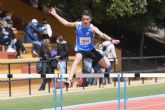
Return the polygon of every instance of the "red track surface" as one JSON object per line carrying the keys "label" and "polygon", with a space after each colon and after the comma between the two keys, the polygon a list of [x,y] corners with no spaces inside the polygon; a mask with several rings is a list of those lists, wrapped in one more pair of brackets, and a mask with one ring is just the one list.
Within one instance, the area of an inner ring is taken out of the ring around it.
{"label": "red track surface", "polygon": [[[165,96],[160,96],[162,97],[151,98],[141,99],[135,100],[131,100],[127,102],[127,110],[165,110]],[[117,110],[117,103],[113,102],[115,103],[106,104],[108,103],[105,104],[101,104],[82,106],[74,108],[64,109],[67,110]],[[121,103],[121,109],[119,110],[124,110],[123,105],[123,103]]]}

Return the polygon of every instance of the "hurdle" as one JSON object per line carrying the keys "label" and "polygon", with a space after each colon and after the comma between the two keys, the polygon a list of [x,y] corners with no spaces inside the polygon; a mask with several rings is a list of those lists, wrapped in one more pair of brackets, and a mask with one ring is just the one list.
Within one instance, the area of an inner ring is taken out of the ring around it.
{"label": "hurdle", "polygon": [[[107,77],[112,78],[118,78],[118,102],[117,100],[118,104],[118,110],[120,110],[121,107],[120,106],[121,101],[120,100],[121,98],[120,93],[121,95],[120,88],[120,78],[123,77],[126,79],[127,76],[128,77],[133,77],[131,78],[135,77],[135,74],[133,73],[128,73],[122,74],[124,73],[120,74],[122,73],[112,73],[114,74],[110,73],[112,74],[105,73],[107,74],[103,74],[97,73],[91,74],[87,73],[89,74],[76,74],[76,78],[109,78]],[[124,100],[124,110],[126,110],[126,103],[127,105],[126,100],[126,90],[125,85],[126,87],[126,81],[125,83],[126,80],[124,82],[124,95],[125,93],[124,97],[125,95]]]}
{"label": "hurdle", "polygon": [[149,77],[153,78],[157,77],[155,78],[162,78],[164,77],[165,79],[165,74],[163,73],[109,73],[111,74],[107,73],[102,74],[98,73],[91,74],[87,73],[89,74],[76,74],[76,78],[118,78],[118,110],[122,109],[121,108],[120,103],[121,103],[120,98],[121,100],[120,93],[121,95],[120,90],[120,78],[124,78],[124,109],[122,110],[127,110],[127,78],[137,78],[135,77],[142,78],[149,78]]}
{"label": "hurdle", "polygon": [[[63,110],[63,98],[62,83],[63,79],[67,78],[70,76],[67,74],[0,74],[0,79],[10,79],[8,80],[15,79],[37,79],[42,78],[40,79],[47,78],[53,78],[54,80],[54,110],[57,110],[57,89],[56,91],[57,87],[56,84],[57,79],[60,79],[60,106],[61,110]],[[10,95],[8,96],[11,96],[11,90],[10,92],[9,90],[10,94],[9,92]],[[10,88],[9,88],[10,90],[12,89]]]}
{"label": "hurdle", "polygon": [[[120,78],[124,78],[124,110],[127,110],[127,86],[126,88],[127,84],[127,79],[125,78],[133,78],[137,77],[142,78],[150,78],[148,77],[155,78],[155,77],[160,78],[165,77],[165,74],[163,73],[112,73],[108,74],[106,73],[102,74],[98,73],[91,74],[87,73],[89,74],[84,74],[76,73],[75,76],[77,78],[108,78],[106,77],[113,78],[118,78],[118,110],[120,110],[121,107],[120,106],[121,101],[119,100],[121,99],[120,94],[121,94],[120,91]],[[0,74],[0,79],[28,79],[45,78],[54,78],[54,110],[58,110],[56,109],[57,107],[57,93],[56,80],[59,79],[60,79],[60,110],[63,110],[63,96],[62,81],[64,78],[68,78],[70,76],[67,74],[43,74],[45,75],[39,74]]]}

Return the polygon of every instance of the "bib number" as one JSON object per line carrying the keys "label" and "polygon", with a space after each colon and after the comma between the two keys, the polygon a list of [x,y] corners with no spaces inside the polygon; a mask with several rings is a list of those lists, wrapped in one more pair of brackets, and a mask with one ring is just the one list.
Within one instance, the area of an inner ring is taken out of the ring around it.
{"label": "bib number", "polygon": [[80,37],[80,45],[87,45],[91,44],[91,40],[90,37]]}

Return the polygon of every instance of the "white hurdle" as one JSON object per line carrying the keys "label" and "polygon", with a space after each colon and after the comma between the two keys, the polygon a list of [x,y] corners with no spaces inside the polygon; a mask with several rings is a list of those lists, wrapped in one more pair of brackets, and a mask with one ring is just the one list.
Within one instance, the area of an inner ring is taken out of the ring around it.
{"label": "white hurdle", "polygon": [[62,75],[63,78],[67,78],[70,76],[68,74],[42,74],[44,75],[40,74],[0,74],[0,79],[9,79],[7,78],[14,79],[32,79],[45,78],[60,78],[60,75]]}
{"label": "white hurdle", "polygon": [[77,73],[76,76],[76,78],[105,78],[103,77],[117,78],[118,76],[118,74],[120,74],[121,77],[130,78],[140,77],[141,78],[148,78],[146,77],[151,78],[155,78],[155,77],[159,78],[164,77],[165,79],[165,73],[105,73],[104,74],[100,73],[82,73],[84,74]]}
{"label": "white hurdle", "polygon": [[76,78],[102,78],[106,77],[117,78],[118,76],[118,74],[120,74],[120,76],[122,76],[121,73],[119,73],[111,74],[110,72],[110,74],[96,73],[86,73],[80,74],[82,73],[76,73]]}
{"label": "white hurdle", "polygon": [[[118,76],[118,74],[120,74],[121,77],[132,78],[138,77],[143,78],[162,78],[164,77],[165,79],[165,73],[112,73],[108,74],[110,73],[82,73],[84,74],[80,73],[76,73],[75,76],[77,78],[105,78],[103,77],[117,78]],[[45,78],[60,78],[61,75],[62,75],[62,78],[68,78],[69,76],[69,74],[43,74],[44,75],[40,74],[35,73],[37,74],[0,74],[0,79],[6,79],[8,78],[13,79],[11,78],[18,79],[30,79]]]}
{"label": "white hurdle", "polygon": [[140,74],[140,77],[146,78],[151,77],[149,78],[159,77],[157,78],[165,77],[165,73],[144,73]]}

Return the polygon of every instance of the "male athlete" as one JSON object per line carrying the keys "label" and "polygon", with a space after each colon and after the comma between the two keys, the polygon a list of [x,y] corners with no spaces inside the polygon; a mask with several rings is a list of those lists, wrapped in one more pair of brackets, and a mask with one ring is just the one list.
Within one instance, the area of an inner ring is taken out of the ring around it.
{"label": "male athlete", "polygon": [[111,41],[113,44],[117,44],[121,42],[118,40],[113,39],[104,33],[99,30],[98,28],[91,24],[92,16],[91,12],[88,10],[84,10],[82,14],[82,21],[80,22],[69,22],[63,18],[58,15],[54,7],[49,10],[50,15],[51,14],[57,19],[65,26],[70,27],[75,27],[76,29],[76,42],[75,49],[76,53],[74,62],[73,62],[71,70],[69,75],[68,82],[67,80],[65,84],[68,84],[70,86],[72,79],[76,71],[77,66],[82,59],[83,58],[91,58],[94,62],[99,64],[102,68],[108,68],[110,65],[108,58],[103,56],[98,52],[95,50],[93,42],[95,34],[95,33],[97,34],[104,39],[107,40]]}

